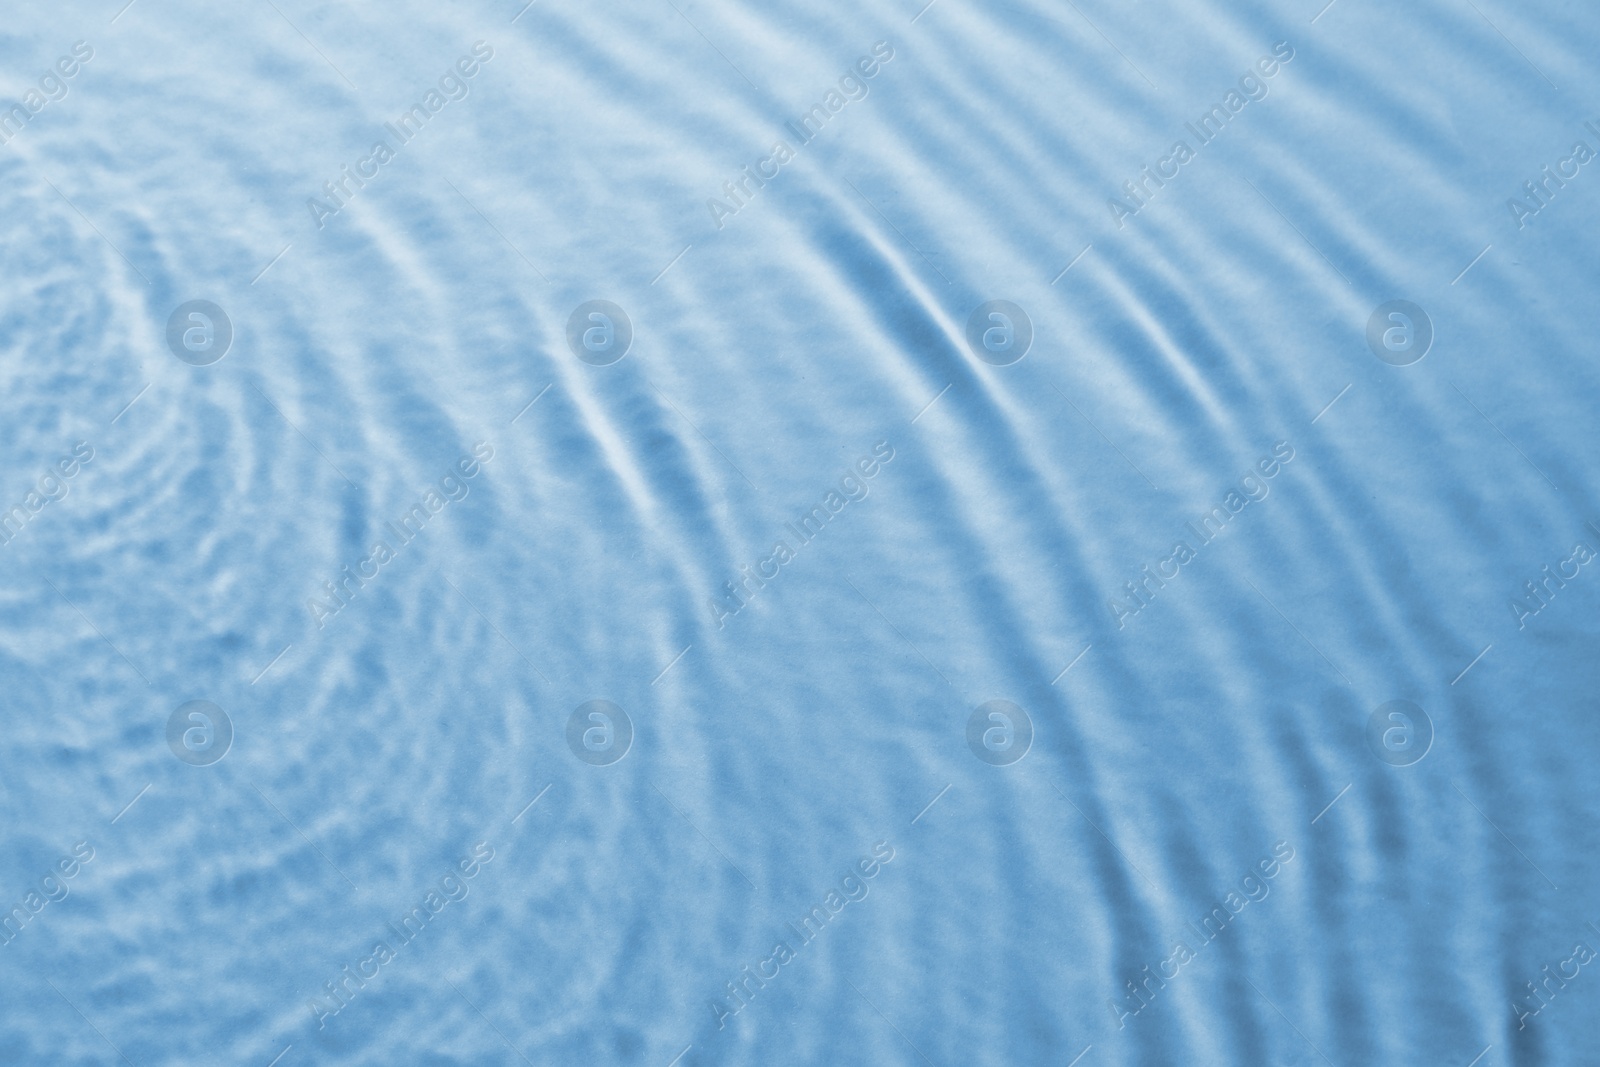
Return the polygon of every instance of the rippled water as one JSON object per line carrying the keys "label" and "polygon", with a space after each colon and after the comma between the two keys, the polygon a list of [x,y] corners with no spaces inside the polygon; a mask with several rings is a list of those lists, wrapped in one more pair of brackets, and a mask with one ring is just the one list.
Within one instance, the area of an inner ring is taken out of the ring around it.
{"label": "rippled water", "polygon": [[0,404],[0,661],[4,706],[0,1064],[307,1064],[1587,1064],[1600,1037],[1595,688],[1600,514],[1594,447],[1600,18],[1585,4],[1104,4],[793,6],[461,2],[372,4],[72,1],[7,10],[0,28]]}

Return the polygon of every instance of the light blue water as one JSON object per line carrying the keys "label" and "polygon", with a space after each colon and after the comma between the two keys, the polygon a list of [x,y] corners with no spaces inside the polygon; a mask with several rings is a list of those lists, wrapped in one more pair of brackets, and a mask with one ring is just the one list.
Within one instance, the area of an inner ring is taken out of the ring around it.
{"label": "light blue water", "polygon": [[741,5],[704,0],[655,3],[73,0],[0,9],[0,313],[0,671],[7,742],[0,754],[0,1064],[365,1064],[1499,1065],[1600,1063],[1596,674],[1600,492],[1595,455],[1600,14],[1584,3],[975,4]]}

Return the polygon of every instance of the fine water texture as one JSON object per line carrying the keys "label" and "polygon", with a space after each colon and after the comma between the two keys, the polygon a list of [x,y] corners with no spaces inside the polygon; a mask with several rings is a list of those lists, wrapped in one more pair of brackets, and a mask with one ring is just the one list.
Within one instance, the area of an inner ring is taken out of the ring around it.
{"label": "fine water texture", "polygon": [[365,1065],[1485,1067],[1600,1064],[1599,349],[1600,11],[1582,0],[826,2],[491,0],[3,0],[0,37],[0,1065]]}

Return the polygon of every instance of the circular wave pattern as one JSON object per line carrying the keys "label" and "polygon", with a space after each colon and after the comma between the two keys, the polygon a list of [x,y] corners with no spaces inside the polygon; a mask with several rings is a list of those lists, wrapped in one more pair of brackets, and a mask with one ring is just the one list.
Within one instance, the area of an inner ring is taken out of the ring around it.
{"label": "circular wave pattern", "polygon": [[716,3],[581,7],[515,2],[357,9],[326,5],[72,4],[20,13],[0,45],[14,82],[0,96],[0,392],[8,419],[0,497],[0,662],[11,729],[0,778],[8,824],[0,871],[0,967],[15,1010],[0,1023],[6,1063],[527,1063],[1580,1063],[1596,1035],[1585,977],[1595,946],[1589,560],[1600,552],[1590,438],[1593,252],[1591,15],[1575,10],[1072,6],[747,9]]}

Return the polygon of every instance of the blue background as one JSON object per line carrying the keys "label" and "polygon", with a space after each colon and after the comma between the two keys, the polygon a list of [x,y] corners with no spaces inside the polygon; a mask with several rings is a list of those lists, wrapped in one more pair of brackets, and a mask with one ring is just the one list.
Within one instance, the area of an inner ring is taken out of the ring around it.
{"label": "blue background", "polygon": [[[0,102],[22,105],[0,154],[0,508],[24,509],[0,555],[0,905],[24,909],[0,950],[0,1062],[20,1064],[1252,1064],[1584,1064],[1597,1061],[1600,942],[1594,565],[1530,602],[1525,584],[1600,543],[1596,437],[1600,163],[1587,163],[1522,220],[1507,203],[1583,143],[1600,152],[1600,14],[1581,2],[1014,3],[410,2],[66,0],[0,12]],[[736,614],[712,607],[880,442],[894,455]],[[332,615],[326,589],[447,477],[461,491]],[[168,346],[168,317],[191,299],[219,304],[234,334],[221,360],[196,367]],[[1034,334],[1024,359],[998,366],[968,346],[968,316],[991,299],[1022,307]],[[568,316],[594,298],[622,306],[633,330],[625,356],[599,367],[568,345]],[[1368,319],[1391,299],[1420,306],[1434,334],[1422,359],[1396,367],[1368,347]],[[214,701],[234,731],[223,759],[195,767],[168,744],[169,719],[188,700]],[[580,761],[567,723],[587,700],[613,701],[633,730],[620,761]],[[1023,709],[1032,747],[1002,766],[967,744],[973,711],[995,699]],[[807,144],[789,130],[880,42],[892,54]],[[1208,544],[1188,531],[1279,445],[1293,454]],[[1292,54],[1207,145],[1187,131],[1277,47]],[[491,54],[415,136],[386,130],[480,43]],[[481,845],[493,854],[407,945],[390,930]],[[1183,139],[1195,154],[1132,215],[1108,203]],[[383,140],[393,154],[331,215],[308,205]],[[1184,541],[1195,555],[1133,615],[1126,590]],[[783,140],[793,155],[737,209],[724,188]],[[835,914],[827,898],[878,844],[894,853]],[[328,989],[384,940],[395,957],[336,1004]],[[94,852],[35,914],[25,901],[81,842]],[[1412,703],[1396,752],[1369,723],[1392,700]],[[832,918],[809,944],[788,927],[819,905]],[[94,455],[69,478],[47,473],[80,442]],[[69,79],[50,74],[79,41],[93,54]],[[470,479],[452,473],[476,445],[492,453]],[[1215,939],[1196,931],[1219,904],[1229,921]]]}

